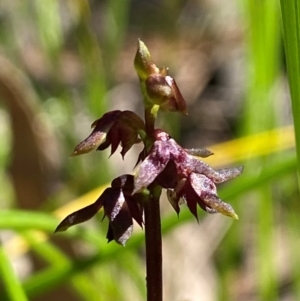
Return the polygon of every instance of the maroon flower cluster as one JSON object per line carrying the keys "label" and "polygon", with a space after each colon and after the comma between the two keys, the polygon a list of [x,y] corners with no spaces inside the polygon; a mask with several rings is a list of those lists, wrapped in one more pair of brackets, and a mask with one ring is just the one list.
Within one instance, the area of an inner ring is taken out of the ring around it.
{"label": "maroon flower cluster", "polygon": [[237,216],[231,206],[220,199],[217,195],[216,184],[224,182],[241,174],[242,167],[215,170],[196,157],[206,157],[213,154],[206,149],[194,149],[188,150],[183,148],[165,132],[154,128],[154,123],[158,109],[170,111],[186,112],[186,104],[173,78],[167,75],[167,68],[158,69],[153,62],[146,46],[140,41],[134,63],[139,77],[144,98],[145,116],[145,121],[131,111],[112,111],[105,114],[92,124],[93,131],[87,138],[77,145],[72,155],[74,156],[86,153],[94,149],[101,150],[111,147],[111,155],[115,152],[118,146],[122,148],[121,152],[122,158],[135,143],[144,142],[144,148],[137,160],[140,164],[137,168],[135,175],[123,175],[113,180],[110,187],[106,189],[96,202],[69,215],[58,226],[56,231],[63,231],[74,225],[85,221],[91,218],[102,208],[109,221],[107,236],[108,241],[114,240],[123,245],[131,235],[134,219],[141,227],[143,223],[143,204],[149,200],[149,194],[155,185],[167,189],[168,200],[178,214],[180,210],[179,206],[182,202],[186,203],[192,214],[198,219],[197,212],[197,204],[208,213],[220,213],[237,219]]}
{"label": "maroon flower cluster", "polygon": [[[113,180],[110,188],[106,189],[96,202],[69,215],[57,227],[56,231],[64,231],[71,226],[85,221],[91,218],[103,207],[105,215],[109,220],[109,226],[107,236],[108,241],[114,240],[123,245],[132,234],[133,218],[141,227],[143,223],[143,213],[144,189],[154,182],[167,190],[168,199],[175,210],[179,213],[179,204],[184,200],[193,215],[197,218],[197,204],[208,213],[220,213],[238,219],[232,207],[218,198],[215,184],[224,182],[241,174],[242,167],[214,170],[209,165],[192,155],[196,153],[205,156],[212,154],[206,150],[194,150],[190,153],[179,145],[165,132],[161,130],[155,130],[152,138],[154,142],[148,154],[139,166],[135,175],[123,175]],[[137,120],[135,115],[133,121],[121,130],[119,129],[120,117],[125,112],[115,111],[111,115],[106,114],[96,122],[96,126],[91,135],[77,146],[74,152],[86,151],[94,148],[103,149],[111,145],[113,154],[119,143],[123,146],[123,150],[128,150],[128,145],[132,145],[138,141],[136,124],[134,120]],[[105,140],[97,141],[97,137],[100,137],[104,128],[109,129]],[[113,121],[107,116],[114,116]],[[127,110],[124,115],[127,116]]]}

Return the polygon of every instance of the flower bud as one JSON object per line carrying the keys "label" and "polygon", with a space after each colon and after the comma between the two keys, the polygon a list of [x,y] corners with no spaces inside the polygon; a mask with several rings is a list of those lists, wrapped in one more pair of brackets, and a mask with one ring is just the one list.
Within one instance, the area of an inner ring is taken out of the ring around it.
{"label": "flower bud", "polygon": [[165,104],[168,100],[169,99],[173,97],[173,92],[171,87],[166,80],[166,77],[160,74],[152,74],[146,79],[145,83],[147,94],[148,96],[150,101],[154,104],[161,105]]}
{"label": "flower bud", "polygon": [[142,81],[146,80],[148,76],[154,73],[159,73],[159,68],[157,68],[155,64],[152,61],[150,53],[148,49],[144,43],[139,39],[138,42],[138,47],[136,55],[134,61],[134,66],[139,77]]}

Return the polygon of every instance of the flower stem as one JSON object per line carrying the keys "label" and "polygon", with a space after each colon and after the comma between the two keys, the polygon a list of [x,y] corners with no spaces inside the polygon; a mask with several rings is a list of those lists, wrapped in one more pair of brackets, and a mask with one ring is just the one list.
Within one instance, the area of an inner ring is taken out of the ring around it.
{"label": "flower stem", "polygon": [[148,188],[151,192],[151,197],[146,201],[144,205],[145,225],[145,233],[146,255],[146,265],[147,297],[147,301],[163,301],[162,290],[162,246],[161,229],[160,210],[159,203],[161,188],[153,185],[152,188],[154,189]]}
{"label": "flower stem", "polygon": [[155,123],[157,116],[159,108],[159,106],[157,105],[151,105],[145,108],[145,115],[146,131],[148,135],[153,133],[155,127]]}

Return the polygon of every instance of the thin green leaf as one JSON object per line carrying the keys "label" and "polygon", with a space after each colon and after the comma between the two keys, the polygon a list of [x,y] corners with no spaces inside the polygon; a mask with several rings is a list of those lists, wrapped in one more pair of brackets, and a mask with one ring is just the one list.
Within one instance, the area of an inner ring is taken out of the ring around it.
{"label": "thin green leaf", "polygon": [[291,95],[293,116],[294,118],[294,123],[296,144],[298,174],[300,170],[300,103],[300,35],[300,4],[298,0],[280,0],[281,7],[284,42],[288,76]]}
{"label": "thin green leaf", "polygon": [[[15,273],[12,266],[10,261],[1,243],[0,244],[0,279],[3,283],[5,288],[6,288],[7,297],[9,298],[8,300],[13,301],[26,301],[28,300],[22,286]],[[1,296],[1,300],[7,300],[6,298]]]}
{"label": "thin green leaf", "polygon": [[[48,241],[41,242],[37,239],[33,232],[22,232],[22,236],[29,242],[31,249],[35,251],[38,255],[42,259],[53,267],[63,267],[66,269],[72,265],[72,260],[55,246],[55,245]],[[69,281],[75,291],[81,296],[82,300],[93,301],[99,301],[99,293],[98,289],[89,276],[82,274],[78,274],[73,277],[69,277]]]}
{"label": "thin green leaf", "polygon": [[50,214],[21,210],[4,210],[0,212],[0,229],[21,230],[32,229],[41,230],[52,233],[60,220]]}

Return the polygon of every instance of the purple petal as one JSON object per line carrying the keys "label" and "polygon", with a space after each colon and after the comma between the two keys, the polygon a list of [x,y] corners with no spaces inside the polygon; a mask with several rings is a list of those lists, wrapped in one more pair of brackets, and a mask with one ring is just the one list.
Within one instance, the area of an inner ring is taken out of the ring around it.
{"label": "purple petal", "polygon": [[94,149],[101,145],[101,144],[105,142],[106,138],[108,132],[122,112],[118,110],[117,110],[106,113],[100,119],[96,120],[92,125],[94,129],[90,135],[84,140],[75,147],[75,149],[71,155],[71,156],[75,156],[89,152]]}
{"label": "purple petal", "polygon": [[106,189],[102,195],[98,198],[96,202],[81,209],[72,213],[69,215],[59,224],[54,232],[60,232],[65,231],[70,227],[77,224],[84,222],[92,218],[100,209],[103,205],[103,202],[108,189]]}
{"label": "purple petal", "polygon": [[185,199],[188,207],[192,214],[196,217],[197,221],[199,221],[198,217],[197,208],[198,201],[199,197],[198,196],[195,192],[190,186],[191,185],[186,185],[185,190]]}
{"label": "purple petal", "polygon": [[170,156],[169,150],[166,143],[163,141],[156,141],[153,145],[152,149],[150,153],[138,168],[137,172],[135,176],[135,185],[134,189],[133,194],[145,188],[152,183],[159,174],[163,171],[167,164],[169,160]]}
{"label": "purple petal", "polygon": [[132,196],[126,196],[126,200],[128,208],[132,217],[138,223],[140,227],[143,227],[143,209],[139,204],[135,197],[136,196],[138,196],[139,195],[136,195]]}
{"label": "purple petal", "polygon": [[110,223],[109,223],[107,232],[106,236],[107,240],[108,243],[112,241],[113,239],[114,241],[114,235],[112,227]]}
{"label": "purple petal", "polygon": [[243,166],[239,166],[241,167],[230,168],[226,168],[217,170],[217,172],[219,176],[219,182],[214,182],[217,183],[221,183],[236,177],[240,175],[241,174],[243,170]]}
{"label": "purple petal", "polygon": [[200,201],[199,204],[203,209],[201,202],[205,204],[207,207],[212,209],[212,211],[205,208],[203,210],[210,211],[213,213],[216,211],[225,215],[238,219],[238,218],[233,209],[230,205],[224,202],[218,198],[217,193],[216,187],[212,180],[205,176],[200,174],[191,173],[190,178],[190,184],[194,191],[198,196]]}
{"label": "purple petal", "polygon": [[206,149],[198,148],[200,149],[196,148],[193,148],[189,149],[185,149],[185,151],[189,154],[193,156],[196,156],[204,158],[208,157],[214,154],[210,151]]}
{"label": "purple petal", "polygon": [[94,131],[84,140],[77,145],[74,150],[71,156],[76,156],[87,153],[91,151],[96,148],[104,142],[105,142],[107,134],[107,130],[103,129],[102,131]]}
{"label": "purple petal", "polygon": [[125,174],[123,175],[118,177],[114,179],[111,183],[111,187],[114,188],[118,188],[123,190],[123,192],[125,191],[130,193],[131,194],[133,190],[134,182],[134,176],[129,174]]}
{"label": "purple petal", "polygon": [[166,192],[168,200],[176,212],[178,216],[180,212],[179,202],[179,198],[180,199],[177,194],[175,190],[173,189],[167,189],[167,194]]}
{"label": "purple petal", "polygon": [[211,194],[217,194],[217,191],[216,186],[213,181],[206,176],[201,174],[193,173],[191,173],[189,177],[189,182],[191,186],[199,197],[204,197],[202,196],[208,193]]}
{"label": "purple petal", "polygon": [[178,180],[177,170],[175,162],[172,160],[170,160],[164,169],[156,178],[156,182],[162,187],[167,189],[170,188],[174,188],[177,186]]}
{"label": "purple petal", "polygon": [[141,199],[139,194],[132,196],[133,187],[134,183],[134,179],[133,175],[130,175],[126,174],[114,179],[111,184],[111,187],[115,189],[121,189],[127,204],[129,211],[131,215],[142,228],[143,225],[143,212],[142,208],[140,204]]}
{"label": "purple petal", "polygon": [[222,201],[219,197],[215,195],[211,195],[207,194],[203,200],[210,207],[214,209],[220,213],[227,216],[231,217],[235,219],[238,219],[238,217],[231,205]]}
{"label": "purple petal", "polygon": [[171,91],[170,96],[167,102],[161,106],[162,109],[168,111],[178,111],[183,113],[187,115],[186,108],[186,103],[175,81],[172,77],[168,76],[166,76],[165,79],[167,83],[171,88]]}
{"label": "purple petal", "polygon": [[193,172],[198,174],[202,174],[206,176],[211,179],[214,183],[222,183],[239,175],[242,173],[243,167],[229,168],[222,169],[218,170],[214,170],[214,169],[204,162],[191,156],[190,156],[188,162],[187,160],[187,165],[191,168]]}
{"label": "purple petal", "polygon": [[111,195],[107,198],[103,204],[106,216],[108,217],[110,225],[112,232],[108,230],[108,235],[110,235],[108,239],[113,238],[118,243],[124,246],[126,242],[132,233],[133,227],[132,217],[128,208],[124,195],[122,191],[118,189],[111,188]]}

